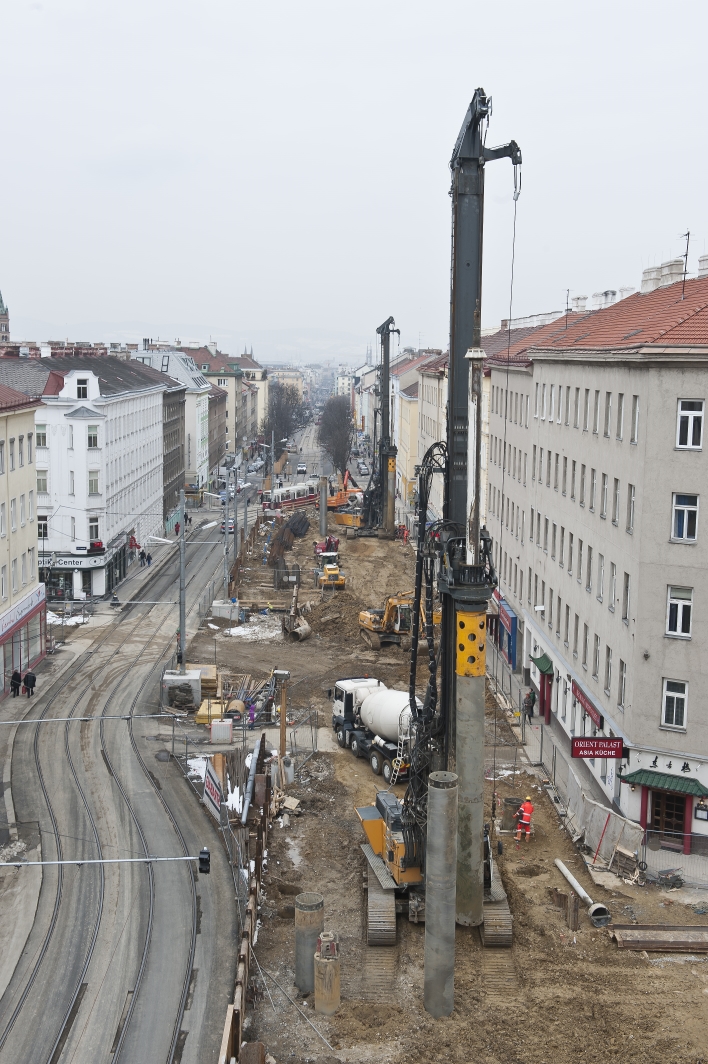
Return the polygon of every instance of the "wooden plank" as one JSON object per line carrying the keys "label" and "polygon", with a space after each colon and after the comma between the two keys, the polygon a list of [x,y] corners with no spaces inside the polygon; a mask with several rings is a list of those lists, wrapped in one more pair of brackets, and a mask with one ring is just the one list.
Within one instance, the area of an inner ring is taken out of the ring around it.
{"label": "wooden plank", "polygon": [[620,948],[636,950],[670,952],[695,952],[708,953],[708,928],[699,927],[685,928],[663,927],[659,925],[646,927],[638,929],[638,924],[612,928],[611,933]]}

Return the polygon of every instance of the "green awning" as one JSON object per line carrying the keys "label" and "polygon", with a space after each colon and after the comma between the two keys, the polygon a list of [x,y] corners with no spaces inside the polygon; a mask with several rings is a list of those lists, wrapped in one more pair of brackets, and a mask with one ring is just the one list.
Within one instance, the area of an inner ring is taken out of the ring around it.
{"label": "green awning", "polygon": [[701,798],[708,797],[708,788],[694,778],[676,775],[645,769],[640,769],[621,777],[621,782],[633,785],[642,785],[655,789],[668,791]]}
{"label": "green awning", "polygon": [[538,657],[531,656],[531,659],[542,674],[549,675],[553,675],[554,671],[553,663],[547,654],[545,652]]}

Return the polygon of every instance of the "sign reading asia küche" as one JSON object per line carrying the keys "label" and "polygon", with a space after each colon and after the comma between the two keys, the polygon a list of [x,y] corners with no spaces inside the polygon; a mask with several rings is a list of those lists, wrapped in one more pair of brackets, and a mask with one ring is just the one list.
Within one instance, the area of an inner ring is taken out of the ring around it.
{"label": "sign reading asia k\u00fcche", "polygon": [[621,759],[623,756],[624,742],[622,738],[587,737],[574,737],[571,741],[571,757],[576,758],[592,758]]}

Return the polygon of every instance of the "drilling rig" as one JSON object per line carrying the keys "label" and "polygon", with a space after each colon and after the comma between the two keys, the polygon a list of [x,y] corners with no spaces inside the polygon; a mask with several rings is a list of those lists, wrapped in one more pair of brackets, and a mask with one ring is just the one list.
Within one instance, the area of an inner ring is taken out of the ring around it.
{"label": "drilling rig", "polygon": [[[379,383],[379,406],[380,432],[378,443],[378,461],[373,464],[369,483],[364,493],[363,524],[354,535],[382,535],[393,537],[395,529],[396,462],[397,450],[391,439],[390,418],[390,336],[401,333],[395,326],[395,319],[391,316],[376,329],[381,345],[381,369]],[[376,417],[375,413],[373,448],[376,452]]]}
{"label": "drilling rig", "polygon": [[[418,881],[424,883],[429,772],[446,769],[458,776],[458,824],[455,922],[463,926],[481,926],[485,921],[485,902],[500,905],[482,930],[486,944],[511,944],[511,921],[503,892],[495,897],[489,836],[484,824],[484,712],[487,605],[497,580],[493,565],[491,537],[480,524],[481,410],[482,379],[481,318],[484,181],[486,162],[508,157],[516,169],[522,162],[520,149],[514,141],[491,150],[484,146],[492,101],[481,88],[475,91],[451,156],[452,246],[450,344],[446,441],[432,444],[419,467],[417,554],[412,623],[409,691],[412,754],[408,787],[402,803],[389,794],[373,808],[381,820],[382,853],[371,846],[369,885],[369,941],[390,941],[391,914],[395,939],[395,893],[400,897],[419,869]],[[427,525],[428,502],[433,475],[444,477],[444,503],[442,519]],[[422,707],[415,694],[418,653],[421,642],[427,644],[429,678]],[[443,604],[439,651],[435,650],[433,623],[435,584]],[[369,840],[378,837],[372,812],[358,811]],[[419,892],[412,897],[409,917],[423,905]]]}

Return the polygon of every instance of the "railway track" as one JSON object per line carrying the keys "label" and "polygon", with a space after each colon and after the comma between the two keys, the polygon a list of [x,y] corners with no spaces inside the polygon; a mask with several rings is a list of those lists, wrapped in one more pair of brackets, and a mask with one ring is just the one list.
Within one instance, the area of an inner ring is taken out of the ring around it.
{"label": "railway track", "polygon": [[[64,716],[73,717],[96,680],[144,625],[145,620],[158,606],[154,604],[146,611],[141,611],[136,623],[124,634],[125,613],[139,607],[128,605],[102,638],[81,656],[69,675],[51,696],[41,714],[43,723],[51,721],[50,711],[67,689],[75,688],[76,679],[89,668],[89,678],[81,685],[69,712],[63,711]],[[98,897],[88,941],[81,967],[50,1048],[42,1056],[50,1064],[55,1064],[60,1059],[87,986],[85,981],[97,942],[102,919],[106,877],[103,865],[98,865]],[[159,638],[160,631],[170,618],[172,611],[168,610],[157,626],[153,626],[129,664],[112,683],[99,716],[101,751],[106,769],[116,784],[141,842],[143,855],[149,856],[146,834],[108,748],[104,727],[105,719],[118,690],[146,652]],[[64,870],[59,864],[53,908],[48,927],[17,1001],[0,1037],[1,1054],[43,968],[59,921],[64,891]],[[146,931],[128,1006],[111,1050],[113,1064],[120,1058],[137,1004],[150,949],[155,906],[155,879],[152,865],[146,863],[148,894]],[[177,1047],[192,973],[197,931],[197,899],[194,878],[190,873],[192,908],[190,945],[181,994],[166,1064],[173,1062]],[[71,723],[64,724],[64,754],[93,840],[94,854],[100,858],[103,852],[97,823],[75,765],[70,746]],[[63,859],[62,836],[43,770],[39,744],[41,724],[36,724],[33,745],[34,761],[45,807],[51,826],[58,861]],[[184,836],[139,752],[131,718],[128,724],[131,748],[141,770],[153,789],[180,843],[183,855],[188,853]],[[132,719],[138,701],[171,646],[167,640],[135,693],[129,710]],[[205,578],[202,574],[214,552],[215,543],[203,558],[194,560],[195,571],[187,580],[187,587],[200,580],[204,586],[220,568],[219,564]],[[100,654],[117,632],[123,637],[103,660]],[[202,589],[198,589],[188,615],[197,608]],[[158,585],[165,572],[157,574],[152,586]]]}

